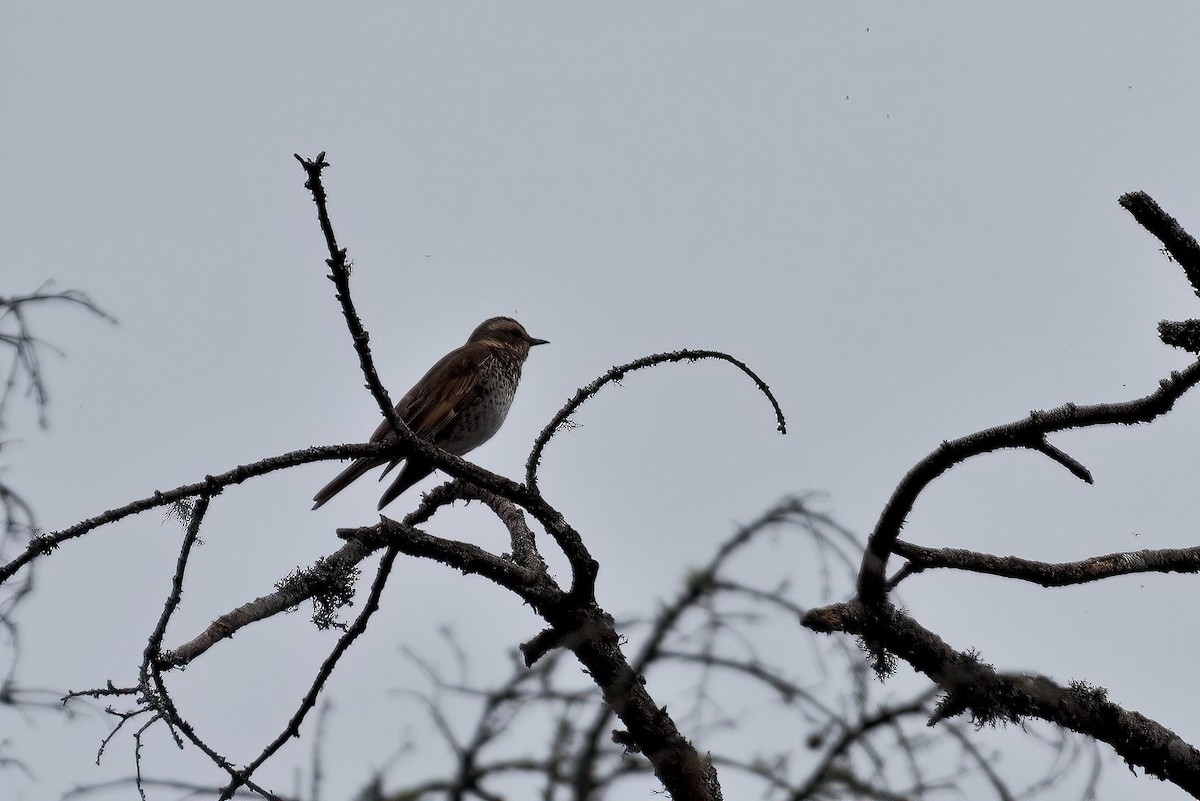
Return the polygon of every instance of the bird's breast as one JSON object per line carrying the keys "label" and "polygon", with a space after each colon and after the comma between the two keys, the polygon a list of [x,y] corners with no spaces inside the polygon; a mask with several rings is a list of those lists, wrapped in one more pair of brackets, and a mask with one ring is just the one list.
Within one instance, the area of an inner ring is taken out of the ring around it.
{"label": "bird's breast", "polygon": [[489,359],[484,366],[475,389],[459,411],[440,445],[446,450],[457,455],[463,455],[486,442],[498,431],[505,419],[513,401],[520,376],[520,364],[503,359]]}

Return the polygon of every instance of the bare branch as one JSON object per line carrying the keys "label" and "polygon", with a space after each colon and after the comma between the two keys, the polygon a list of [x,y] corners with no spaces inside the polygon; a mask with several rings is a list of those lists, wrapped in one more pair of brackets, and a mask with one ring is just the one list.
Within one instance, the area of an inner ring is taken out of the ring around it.
{"label": "bare branch", "polygon": [[987,429],[943,444],[923,459],[904,476],[883,510],[867,545],[859,575],[858,595],[869,604],[881,603],[886,595],[886,569],[900,532],[917,498],[932,481],[956,465],[976,456],[1007,448],[1027,448],[1044,451],[1039,445],[1047,434],[1067,430],[1111,424],[1133,425],[1150,421],[1168,412],[1183,394],[1200,382],[1200,361],[1160,381],[1159,389],[1143,397],[1124,402],[1079,406],[1069,403],[1049,411],[1035,411],[1024,419]]}
{"label": "bare branch", "polygon": [[[961,764],[949,771],[932,769],[922,755],[947,744],[948,738],[923,734],[936,690],[926,690],[906,700],[874,701],[874,685],[857,649],[833,641],[837,661],[822,683],[789,678],[795,667],[790,646],[782,663],[757,653],[745,627],[753,621],[776,633],[778,622],[798,623],[802,609],[782,593],[791,585],[784,581],[773,589],[728,578],[735,554],[762,536],[747,536],[747,530],[764,533],[782,525],[809,533],[812,546],[826,538],[841,544],[844,529],[827,530],[795,499],[786,499],[765,515],[735,532],[704,566],[689,573],[678,593],[643,623],[624,622],[614,628],[625,633],[642,627],[639,650],[630,663],[636,674],[653,681],[661,670],[677,688],[669,707],[677,711],[681,695],[700,705],[747,697],[724,682],[709,696],[703,687],[682,689],[679,676],[700,674],[702,686],[710,675],[728,671],[780,696],[809,735],[779,732],[780,754],[756,754],[751,760],[703,742],[710,733],[754,724],[743,712],[723,718],[705,730],[694,712],[687,730],[718,768],[744,772],[763,784],[765,798],[793,800],[846,797],[905,799],[954,795],[965,775],[981,775],[1001,801],[1017,797],[967,734],[955,729]],[[543,776],[542,799],[622,797],[620,779],[649,771],[648,760],[624,750],[633,738],[624,730],[612,731],[613,711],[606,706],[593,712],[588,691],[574,687],[575,674],[559,652],[549,652],[527,672],[517,665],[511,677],[488,688],[466,684],[466,670],[454,682],[425,656],[411,655],[421,666],[433,690],[411,693],[443,733],[438,743],[452,754],[455,766],[445,778],[416,781],[375,797],[415,799],[420,794],[485,798],[505,796],[493,787],[514,746],[530,756],[523,766]],[[472,730],[451,731],[446,694],[479,701]],[[552,732],[550,746],[538,754],[529,751],[527,734],[533,715],[539,727]],[[829,553],[843,586],[853,578],[854,565]],[[771,620],[742,612],[734,603],[748,600],[772,615]],[[689,609],[701,618],[700,631],[693,634],[684,622]],[[555,647],[569,646],[575,641],[551,627],[544,636],[557,636]],[[1035,778],[1039,786],[1048,786],[1058,772]],[[1046,745],[1053,755],[1063,749],[1061,738]],[[729,647],[732,642],[750,654],[739,656]],[[462,662],[460,649],[453,647],[455,660]],[[805,765],[804,750],[814,755]]]}
{"label": "bare branch", "polygon": [[804,626],[821,633],[842,632],[859,636],[899,656],[946,691],[930,724],[969,711],[976,726],[1018,721],[1033,716],[1109,744],[1128,764],[1143,768],[1148,774],[1166,780],[1195,795],[1200,793],[1200,752],[1164,726],[1136,712],[1128,711],[1107,700],[1106,694],[1079,681],[1066,688],[1043,676],[999,673],[991,666],[983,663],[973,654],[956,651],[933,633],[885,601],[883,608],[870,607],[857,600],[814,609],[804,618]]}
{"label": "bare branch", "polygon": [[[282,581],[273,593],[258,598],[219,617],[200,634],[182,645],[162,655],[163,668],[185,666],[220,641],[229,638],[247,625],[287,611],[329,589],[320,579],[324,577],[348,576],[355,567],[383,545],[381,539],[367,543],[357,539],[351,539],[334,553],[321,558],[317,564],[304,573],[308,580]],[[454,490],[455,481],[427,493],[419,507],[404,518],[404,525],[415,526],[429,520],[438,509],[456,499],[458,495]]]}
{"label": "bare branch", "polygon": [[315,705],[318,696],[338,662],[351,645],[366,629],[369,619],[378,610],[380,597],[385,586],[398,551],[388,548],[381,559],[376,577],[363,609],[350,627],[340,638],[332,651],[323,662],[308,692],[282,732],[243,770],[230,773],[232,780],[223,790],[220,797],[222,801],[231,798],[241,785],[252,786],[249,780],[250,776],[291,738],[299,736],[299,729],[307,714]]}
{"label": "bare branch", "polygon": [[781,407],[766,383],[744,363],[727,354],[716,351],[686,349],[668,353],[653,354],[612,368],[606,373],[579,390],[554,416],[538,436],[526,464],[526,485],[535,492],[537,488],[537,473],[545,446],[554,435],[566,425],[571,415],[584,403],[599,392],[605,385],[622,380],[628,373],[665,363],[684,361],[691,362],[707,359],[718,359],[732,364],[749,377],[772,404],[775,412],[779,433],[786,433],[786,422]]}
{"label": "bare branch", "polygon": [[50,398],[42,374],[38,349],[49,345],[34,335],[24,312],[25,307],[46,303],[61,303],[77,305],[105,321],[115,324],[117,320],[99,307],[83,292],[76,290],[52,291],[53,281],[47,281],[31,294],[0,297],[0,344],[13,348],[13,361],[0,394],[0,421],[2,421],[8,400],[23,379],[33,397],[41,427],[45,428],[48,424],[46,413]]}
{"label": "bare branch", "polygon": [[1180,225],[1176,219],[1166,212],[1145,191],[1128,192],[1120,197],[1119,202],[1144,228],[1162,242],[1167,250],[1183,269],[1196,294],[1200,298],[1200,244]]}
{"label": "bare branch", "polygon": [[1200,546],[1178,549],[1143,550],[1134,552],[1118,552],[1067,563],[1048,563],[1011,556],[1005,557],[954,548],[930,548],[898,540],[893,552],[911,562],[910,574],[933,568],[947,568],[998,576],[1039,584],[1044,587],[1059,587],[1076,585],[1126,575],[1151,572],[1166,573],[1200,573]]}
{"label": "bare branch", "polygon": [[325,152],[321,152],[315,159],[306,159],[297,154],[293,156],[305,170],[307,177],[305,187],[311,191],[317,209],[319,222],[329,254],[326,264],[330,269],[329,279],[335,284],[337,298],[340,304],[369,390],[376,401],[383,415],[403,443],[412,444],[419,441],[397,413],[389,396],[378,376],[369,347],[369,337],[354,306],[350,291],[349,280],[351,271],[346,249],[338,246],[328,211],[328,197],[321,178],[322,171],[330,165],[325,160]]}

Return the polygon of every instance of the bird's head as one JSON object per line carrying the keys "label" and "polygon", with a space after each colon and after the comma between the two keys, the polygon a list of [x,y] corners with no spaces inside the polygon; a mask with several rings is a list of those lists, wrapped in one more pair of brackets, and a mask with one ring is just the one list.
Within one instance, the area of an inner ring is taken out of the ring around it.
{"label": "bird's head", "polygon": [[522,325],[514,319],[507,317],[495,317],[485,321],[474,330],[469,339],[469,343],[483,343],[509,350],[523,360],[528,356],[529,350],[534,345],[549,344],[546,340],[530,337]]}

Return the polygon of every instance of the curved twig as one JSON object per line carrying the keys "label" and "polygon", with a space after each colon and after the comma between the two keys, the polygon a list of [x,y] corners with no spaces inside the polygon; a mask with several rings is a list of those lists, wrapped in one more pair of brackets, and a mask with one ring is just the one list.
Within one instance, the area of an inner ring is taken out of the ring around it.
{"label": "curved twig", "polygon": [[554,435],[564,426],[571,414],[606,385],[623,379],[627,373],[664,363],[684,361],[692,362],[707,359],[718,359],[732,364],[753,380],[759,390],[767,397],[775,411],[779,432],[786,434],[786,421],[781,407],[767,384],[743,362],[727,354],[718,351],[685,349],[673,352],[654,354],[614,367],[578,391],[554,416],[538,436],[526,464],[526,484],[532,491],[537,492],[537,473],[545,446]]}

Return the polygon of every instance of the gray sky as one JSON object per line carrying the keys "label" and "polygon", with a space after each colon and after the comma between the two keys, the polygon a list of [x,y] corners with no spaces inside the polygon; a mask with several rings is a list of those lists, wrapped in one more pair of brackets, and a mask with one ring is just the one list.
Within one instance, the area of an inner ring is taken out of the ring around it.
{"label": "gray sky", "polygon": [[[89,292],[121,325],[50,309],[34,318],[39,333],[68,353],[48,360],[52,429],[39,432],[32,411],[16,407],[5,432],[6,480],[25,493],[51,531],[149,493],[299,446],[364,440],[377,423],[325,272],[313,207],[291,153],[329,152],[326,179],[337,234],[355,262],[354,289],[384,380],[396,397],[486,316],[511,314],[553,345],[534,351],[506,428],[472,458],[517,479],[533,436],[574,390],[615,363],[680,346],[722,349],[746,361],[774,388],[789,416],[790,434],[778,436],[768,404],[731,367],[714,364],[664,367],[604,391],[547,450],[542,489],[583,534],[602,566],[598,598],[615,613],[645,609],[732,529],[786,493],[820,489],[825,510],[865,533],[903,472],[941,441],[1051,406],[1134,398],[1188,359],[1157,342],[1156,321],[1200,316],[1183,275],[1115,202],[1123,191],[1144,189],[1195,233],[1200,232],[1199,7],[1182,0],[1162,3],[956,4],[477,4],[128,4],[6,3],[0,11],[1,294],[32,291],[45,279]],[[1091,488],[1034,453],[1001,453],[958,468],[923,496],[905,533],[918,542],[1060,561],[1113,551],[1197,545],[1200,399],[1191,395],[1153,427],[1088,431],[1054,439],[1095,473]],[[1196,577],[1146,576],[1055,592],[971,576],[929,575],[907,583],[902,596],[914,615],[958,648],[975,647],[997,667],[1090,681],[1194,743],[1200,740],[1199,641],[1177,612],[1196,606]],[[167,589],[180,531],[153,513],[77,541],[42,564],[37,598],[26,610],[22,677],[57,690],[131,680]],[[347,795],[392,753],[409,706],[388,691],[419,683],[395,646],[432,647],[439,625],[455,624],[482,667],[539,628],[531,613],[493,588],[434,566],[403,563],[368,636],[335,677],[328,798]],[[371,522],[378,486],[365,480],[315,514],[308,499],[337,469],[320,464],[244,484],[215,502],[183,607],[166,640],[174,644],[335,546],[334,527]],[[232,758],[248,760],[281,725],[332,641],[298,614],[257,625],[177,677],[180,697]],[[17,779],[19,799],[51,798],[72,783],[128,774],[133,763],[124,737],[99,769],[90,764],[107,721],[23,720],[0,710],[0,728],[37,772],[36,784]],[[1178,798],[1176,791],[1111,762],[1105,797]],[[434,529],[503,550],[498,528],[458,511]],[[261,775],[282,792],[309,747],[300,743]],[[160,736],[148,748],[151,765],[197,765]],[[398,516],[416,501],[416,492],[388,509]],[[994,741],[1009,748],[1023,735],[1009,730]],[[796,600],[817,604],[815,583]]]}

